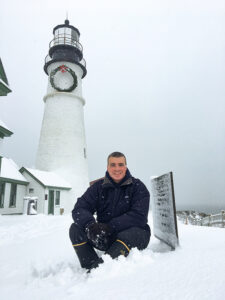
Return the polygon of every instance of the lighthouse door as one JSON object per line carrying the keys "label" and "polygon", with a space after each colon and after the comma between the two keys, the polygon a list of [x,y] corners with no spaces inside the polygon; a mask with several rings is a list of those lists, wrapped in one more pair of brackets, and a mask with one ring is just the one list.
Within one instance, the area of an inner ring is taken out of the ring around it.
{"label": "lighthouse door", "polygon": [[50,190],[49,193],[48,209],[48,214],[53,214],[54,216],[54,190]]}

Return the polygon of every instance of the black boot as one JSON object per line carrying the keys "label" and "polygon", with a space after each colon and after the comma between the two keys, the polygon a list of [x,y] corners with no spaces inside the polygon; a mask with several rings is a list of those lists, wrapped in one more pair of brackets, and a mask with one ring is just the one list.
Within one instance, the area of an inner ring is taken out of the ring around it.
{"label": "black boot", "polygon": [[116,240],[106,252],[105,254],[108,254],[114,259],[121,255],[128,256],[130,250],[128,246],[122,241],[118,240]]}
{"label": "black boot", "polygon": [[99,264],[105,263],[104,262],[102,258],[98,258],[98,260],[93,263],[87,270],[87,273],[90,273],[92,269],[98,268]]}
{"label": "black boot", "polygon": [[87,242],[79,244],[76,245],[73,245],[74,248],[81,265],[82,268],[85,268],[89,270],[95,268],[97,268],[99,264],[103,262],[104,261],[100,258],[98,256],[93,247]]}

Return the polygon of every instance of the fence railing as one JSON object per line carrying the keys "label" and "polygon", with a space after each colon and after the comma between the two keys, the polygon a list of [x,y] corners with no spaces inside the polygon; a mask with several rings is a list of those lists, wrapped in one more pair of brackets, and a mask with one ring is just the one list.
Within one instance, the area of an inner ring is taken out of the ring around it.
{"label": "fence railing", "polygon": [[52,46],[63,45],[69,45],[74,47],[78,49],[82,52],[83,50],[83,48],[81,44],[75,39],[70,36],[72,35],[64,34],[60,34],[56,36],[55,36],[53,40],[49,43],[49,48],[54,47]]}
{"label": "fence railing", "polygon": [[183,219],[185,224],[189,224],[201,226],[206,226],[219,227],[224,228],[225,226],[225,212],[223,209],[220,214],[210,215],[206,217],[202,218],[198,217],[199,218],[195,217],[191,216],[192,215],[187,216]]}

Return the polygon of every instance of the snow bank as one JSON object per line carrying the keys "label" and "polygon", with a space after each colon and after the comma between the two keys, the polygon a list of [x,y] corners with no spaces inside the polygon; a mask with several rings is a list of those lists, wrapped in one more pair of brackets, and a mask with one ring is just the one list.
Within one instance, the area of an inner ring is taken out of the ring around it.
{"label": "snow bank", "polygon": [[224,229],[194,226],[178,223],[178,227],[181,246],[175,251],[169,251],[168,247],[152,237],[149,247],[141,252],[136,249],[132,250],[128,258],[121,257],[116,261],[103,254],[105,263],[89,274],[81,269],[68,237],[68,230],[72,221],[70,216],[51,216],[37,215],[35,216],[0,216],[0,277],[0,296],[1,300],[27,299],[31,300],[64,299],[94,300],[101,299],[113,300],[132,299],[148,300],[201,299],[213,299],[220,300],[225,299],[224,278],[225,263],[224,256],[225,235]]}

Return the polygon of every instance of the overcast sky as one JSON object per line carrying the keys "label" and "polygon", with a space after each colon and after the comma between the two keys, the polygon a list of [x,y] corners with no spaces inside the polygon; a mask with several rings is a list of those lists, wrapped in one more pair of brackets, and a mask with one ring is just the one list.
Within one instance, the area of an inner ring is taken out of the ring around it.
{"label": "overcast sky", "polygon": [[83,95],[87,102],[84,108],[87,146],[90,175],[90,180],[102,177],[105,171],[107,154],[117,150],[127,154],[128,166],[133,175],[143,180],[149,188],[150,178],[173,170],[177,208],[201,206],[206,208],[210,206],[216,210],[225,206],[225,12],[225,0],[151,0],[77,1],[46,0],[30,1],[2,0],[0,12],[0,55],[13,93],[0,99],[0,117],[14,133],[13,137],[4,139],[4,154],[14,159],[19,166],[34,167],[44,107],[43,98],[47,90],[47,75],[43,72],[44,59],[48,52],[49,42],[53,39],[52,31],[55,26],[64,23],[67,13],[71,24],[78,28],[81,34],[80,41],[84,49],[84,57],[87,62],[87,75],[83,80]]}

